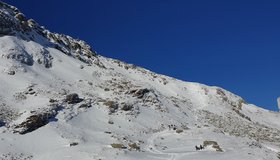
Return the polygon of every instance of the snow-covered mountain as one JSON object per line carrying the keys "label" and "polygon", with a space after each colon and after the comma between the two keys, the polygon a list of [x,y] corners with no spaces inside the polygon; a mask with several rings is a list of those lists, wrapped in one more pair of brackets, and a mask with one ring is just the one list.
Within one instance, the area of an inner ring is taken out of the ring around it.
{"label": "snow-covered mountain", "polygon": [[[39,25],[32,19],[28,19],[16,8],[0,1],[0,160],[80,160],[134,160],[138,159],[145,160],[184,160],[188,159],[197,160],[205,159],[210,160],[238,159],[247,160],[275,160],[280,159],[280,113],[269,111],[247,103],[240,97],[218,87],[212,87],[197,83],[184,82],[167,76],[157,74],[139,67],[99,55],[85,42],[65,35],[50,32]],[[200,147],[204,148],[196,150],[195,146]]]}

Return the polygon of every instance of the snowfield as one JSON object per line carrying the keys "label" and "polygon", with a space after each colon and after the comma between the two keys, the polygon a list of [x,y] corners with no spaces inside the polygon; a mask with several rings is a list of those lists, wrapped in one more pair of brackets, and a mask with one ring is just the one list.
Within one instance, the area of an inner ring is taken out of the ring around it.
{"label": "snowfield", "polygon": [[[188,159],[195,160],[205,159],[210,160],[275,160],[280,159],[280,128],[279,113],[266,110],[248,103],[240,97],[221,88],[209,86],[197,83],[185,82],[166,76],[157,74],[142,68],[116,60],[97,55],[85,42],[64,35],[53,33],[40,26],[33,20],[28,19],[16,8],[0,1],[0,160],[78,160],[184,160]],[[196,150],[195,146],[201,146],[205,149]]]}

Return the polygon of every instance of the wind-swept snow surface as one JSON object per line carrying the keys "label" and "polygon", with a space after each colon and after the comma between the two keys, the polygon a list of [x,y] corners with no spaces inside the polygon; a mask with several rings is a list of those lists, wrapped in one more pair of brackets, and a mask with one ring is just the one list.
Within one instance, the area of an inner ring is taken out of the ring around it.
{"label": "wind-swept snow surface", "polygon": [[[279,113],[268,111],[247,103],[240,97],[218,87],[212,87],[196,83],[185,82],[151,72],[142,68],[116,60],[97,55],[85,42],[63,35],[52,33],[40,26],[33,20],[27,20],[19,10],[4,3],[0,3],[0,19],[1,23],[0,38],[0,160],[9,160],[13,159],[22,160],[67,160],[71,159],[94,160],[137,160],[184,160],[188,159],[197,160],[205,159],[212,160],[234,160],[238,159],[247,160],[279,160],[280,140],[280,130]],[[195,146],[202,146],[203,150],[196,150]]]}

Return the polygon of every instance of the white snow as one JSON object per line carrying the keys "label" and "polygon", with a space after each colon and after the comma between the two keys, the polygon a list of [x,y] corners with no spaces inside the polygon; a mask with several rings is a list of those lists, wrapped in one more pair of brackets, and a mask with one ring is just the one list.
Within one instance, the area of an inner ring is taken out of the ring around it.
{"label": "white snow", "polygon": [[[95,64],[89,64],[74,58],[73,54],[68,55],[53,47],[49,46],[47,40],[41,36],[35,37],[33,41],[24,40],[18,36],[0,36],[0,122],[4,121],[5,125],[0,128],[0,160],[16,159],[57,160],[81,159],[86,160],[98,159],[105,160],[132,160],[136,159],[147,160],[184,160],[188,159],[197,160],[205,159],[210,160],[234,160],[238,159],[247,160],[279,160],[280,140],[280,130],[279,113],[266,110],[245,102],[238,96],[218,87],[212,87],[197,83],[185,82],[166,76],[157,74],[139,67],[101,56],[95,56],[94,61],[102,63],[105,67]],[[52,102],[60,106],[54,117],[50,118],[47,124],[25,134],[14,133],[17,126],[24,122],[32,115],[52,110]],[[217,152],[214,146],[208,146],[201,150],[196,150],[195,146],[201,145],[207,140],[217,142],[223,152]],[[65,101],[66,95],[76,92],[83,101],[71,105]],[[50,54],[52,66],[47,68],[36,61],[46,54]],[[6,58],[11,54],[21,55],[28,60],[33,60],[33,64],[25,64],[14,58]],[[112,148],[112,143],[123,145],[127,148]],[[110,101],[117,103],[117,108],[110,107]],[[139,150],[129,146],[134,143],[141,148]],[[121,108],[125,106],[133,106],[127,110]],[[90,107],[82,107],[82,105],[90,104]],[[14,75],[9,71],[15,71]],[[182,133],[176,133],[179,129]]]}

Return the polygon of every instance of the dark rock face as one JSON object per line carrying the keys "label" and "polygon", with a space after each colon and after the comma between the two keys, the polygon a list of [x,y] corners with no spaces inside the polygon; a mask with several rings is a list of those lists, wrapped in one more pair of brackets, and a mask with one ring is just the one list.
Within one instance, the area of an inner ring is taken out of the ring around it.
{"label": "dark rock face", "polygon": [[73,104],[78,103],[84,100],[80,98],[79,98],[78,94],[74,93],[67,95],[65,101],[69,104]]}
{"label": "dark rock face", "polygon": [[4,126],[6,124],[4,122],[0,120],[0,127]]}
{"label": "dark rock face", "polygon": [[4,35],[9,34],[12,30],[13,23],[12,22],[9,18],[4,15],[5,14],[0,13],[0,35]]}
{"label": "dark rock face", "polygon": [[9,16],[6,12],[0,11],[0,35],[11,35],[13,34],[13,30],[19,30],[20,28],[20,26],[18,25],[20,21],[18,18],[24,18],[24,15],[18,11],[15,7],[11,6],[8,5],[2,2],[1,1],[0,7],[5,8],[9,13],[13,13],[10,15]]}
{"label": "dark rock face", "polygon": [[[5,35],[10,34],[15,27],[15,23],[12,18],[7,15],[7,14],[2,11],[0,11],[0,35]],[[11,6],[9,6],[6,4],[2,2],[0,2],[0,7],[8,8],[8,9],[12,10]]]}
{"label": "dark rock face", "polygon": [[55,117],[62,106],[56,104],[49,106],[52,108],[45,109],[41,109],[38,111],[31,111],[32,115],[31,115],[28,117],[21,123],[15,126],[14,127],[14,133],[25,134],[29,133],[38,129],[39,128],[44,126],[49,123],[49,121]]}
{"label": "dark rock face", "polygon": [[25,128],[21,131],[18,132],[21,134],[25,134],[33,131],[47,124],[49,119],[49,115],[41,114],[37,114],[39,115],[33,115],[27,118],[26,121],[22,122],[21,124],[16,127],[17,128]]}

